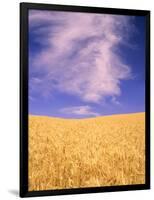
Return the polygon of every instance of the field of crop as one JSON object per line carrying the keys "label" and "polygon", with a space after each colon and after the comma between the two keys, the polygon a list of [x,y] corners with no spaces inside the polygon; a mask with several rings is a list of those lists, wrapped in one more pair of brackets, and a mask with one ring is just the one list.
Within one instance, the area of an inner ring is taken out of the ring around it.
{"label": "field of crop", "polygon": [[133,114],[116,115],[84,119],[67,119],[38,116],[29,116],[29,178],[28,176],[29,184],[29,191],[38,190],[60,189],[69,188],[104,186],[118,185],[139,184],[143,184],[145,181],[145,113],[137,113]]}

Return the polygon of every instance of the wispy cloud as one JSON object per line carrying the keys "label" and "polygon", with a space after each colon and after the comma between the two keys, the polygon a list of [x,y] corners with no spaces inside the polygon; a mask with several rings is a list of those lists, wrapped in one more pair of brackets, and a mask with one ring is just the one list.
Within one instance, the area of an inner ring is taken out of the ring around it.
{"label": "wispy cloud", "polygon": [[[126,41],[131,25],[131,17],[127,16],[106,15],[82,13],[39,11],[32,10],[29,14],[29,21],[30,31],[33,35],[36,43],[42,45],[41,50],[36,53],[32,57],[30,53],[30,79],[34,81],[35,79],[35,83],[32,90],[35,90],[41,94],[49,94],[56,90],[77,96],[82,100],[86,102],[91,102],[98,103],[108,97],[114,98],[121,94],[120,82],[131,77],[131,69],[122,59],[119,54],[119,45]],[[39,75],[38,71],[42,72]]]}
{"label": "wispy cloud", "polygon": [[98,116],[99,114],[95,112],[93,112],[91,107],[87,105],[83,106],[78,106],[68,107],[60,109],[60,112],[66,114],[76,115],[81,116]]}
{"label": "wispy cloud", "polygon": [[114,95],[111,99],[111,102],[116,105],[119,105],[120,107],[121,104],[116,98]]}

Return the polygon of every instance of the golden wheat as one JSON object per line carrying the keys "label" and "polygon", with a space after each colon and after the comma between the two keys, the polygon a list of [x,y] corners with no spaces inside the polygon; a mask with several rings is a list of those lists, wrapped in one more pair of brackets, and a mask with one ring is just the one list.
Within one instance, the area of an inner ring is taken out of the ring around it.
{"label": "golden wheat", "polygon": [[40,190],[87,187],[119,185],[138,184],[143,184],[145,181],[145,113],[137,113],[133,114],[117,115],[84,119],[66,119],[38,116],[29,116],[29,174],[28,178],[29,182],[29,191]]}

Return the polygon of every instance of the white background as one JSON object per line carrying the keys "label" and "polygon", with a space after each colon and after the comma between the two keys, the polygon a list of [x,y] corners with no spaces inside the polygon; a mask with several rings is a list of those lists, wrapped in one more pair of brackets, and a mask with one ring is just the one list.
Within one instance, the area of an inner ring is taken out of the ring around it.
{"label": "white background", "polygon": [[[18,197],[19,179],[19,2],[21,1],[15,0],[5,0],[1,1],[0,8],[0,199],[4,200],[6,199],[10,200],[20,198]],[[37,1],[33,0],[32,2],[41,2],[52,3],[59,4],[57,3],[66,4],[91,6],[110,7],[120,8],[141,9],[146,9],[152,11],[151,16],[151,21],[153,21],[153,17],[154,5],[152,5],[153,1],[151,0],[59,0]],[[152,194],[154,194],[154,169],[151,173],[152,181],[152,190],[137,191],[121,192],[103,193],[93,194],[71,195],[64,196],[46,197],[38,197],[41,199],[54,199],[61,200],[72,199],[77,200],[94,199],[115,200],[140,199],[152,199]],[[154,83],[154,71],[152,68],[151,79],[153,79],[150,84],[153,85]],[[153,48],[153,40],[151,37],[151,54],[154,55]],[[151,35],[154,35],[153,27],[151,27]],[[151,130],[151,143],[153,143],[153,139],[152,132]],[[151,56],[151,68],[153,64],[153,57]],[[153,105],[150,113],[154,113],[154,109]],[[154,150],[154,145],[151,149],[151,155]],[[152,160],[152,169],[154,166],[154,160]],[[154,101],[154,97],[152,92],[152,99],[150,100]],[[152,122],[154,119],[154,115],[152,114]],[[154,126],[152,124],[152,130],[154,130]],[[25,1],[26,2],[30,2],[32,1]]]}

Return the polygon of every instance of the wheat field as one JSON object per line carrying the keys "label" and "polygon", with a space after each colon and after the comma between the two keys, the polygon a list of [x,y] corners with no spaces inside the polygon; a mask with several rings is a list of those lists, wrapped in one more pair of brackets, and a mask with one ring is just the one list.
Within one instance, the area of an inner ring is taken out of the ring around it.
{"label": "wheat field", "polygon": [[107,116],[84,119],[67,119],[39,116],[29,116],[29,164],[28,168],[29,172],[28,178],[29,184],[29,191],[71,188],[105,186],[118,185],[141,184],[145,184],[145,113],[135,113],[133,114],[127,114]]}

